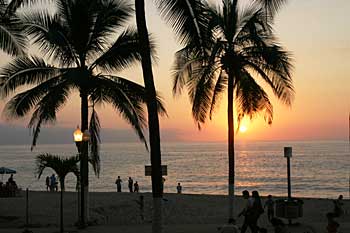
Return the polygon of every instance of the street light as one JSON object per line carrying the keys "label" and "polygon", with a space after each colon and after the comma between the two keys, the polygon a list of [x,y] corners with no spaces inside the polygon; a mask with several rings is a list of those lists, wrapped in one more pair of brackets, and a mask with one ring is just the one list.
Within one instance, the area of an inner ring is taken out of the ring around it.
{"label": "street light", "polygon": [[80,159],[80,213],[80,223],[81,227],[85,227],[86,226],[87,206],[88,178],[88,143],[90,139],[90,135],[89,130],[85,129],[84,133],[77,127],[73,134],[76,145],[79,153]]}
{"label": "street light", "polygon": [[78,125],[77,128],[74,132],[73,134],[74,140],[75,141],[79,154],[81,151],[81,145],[83,138],[83,134],[80,129]]}

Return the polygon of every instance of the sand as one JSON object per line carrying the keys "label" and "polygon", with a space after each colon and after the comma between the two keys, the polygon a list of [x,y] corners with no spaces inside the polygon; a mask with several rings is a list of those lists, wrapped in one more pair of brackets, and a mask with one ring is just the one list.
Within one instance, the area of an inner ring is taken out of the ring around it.
{"label": "sand", "polygon": [[[132,193],[90,193],[89,198],[89,217],[93,225],[83,230],[79,230],[73,226],[77,219],[78,208],[77,203],[77,193],[71,192],[66,192],[64,196],[64,220],[65,230],[71,232],[77,232],[96,233],[100,232],[107,233],[151,232],[151,223],[152,199],[150,193],[144,193],[140,194]],[[211,195],[172,194],[164,194],[163,211],[164,232],[175,233],[188,233],[192,232],[213,233],[218,232],[217,227],[221,226],[227,219],[228,208],[226,207],[228,202],[226,196]],[[60,198],[59,193],[39,192],[29,192],[29,222],[31,226],[29,229],[36,233],[58,232],[59,218],[59,202]],[[331,199],[319,199],[303,198],[304,204],[304,216],[294,221],[300,224],[297,226],[291,226],[289,232],[309,233],[316,232],[324,233],[326,228],[327,222],[325,214],[333,209],[333,204]],[[19,197],[5,198],[0,198],[0,233],[15,233],[23,232],[25,223],[25,195],[23,191]],[[350,200],[344,200],[344,208],[347,214],[336,220],[341,224],[340,233],[350,233]],[[145,205],[144,209],[145,221],[141,220],[139,208],[137,202],[139,195],[144,195],[145,199]],[[272,226],[268,223],[266,214],[263,214],[259,220],[259,226],[267,228],[269,232],[273,232]],[[242,197],[237,197],[235,203],[235,212],[238,213],[243,207],[244,203]],[[242,225],[243,217],[238,219],[238,225]]]}

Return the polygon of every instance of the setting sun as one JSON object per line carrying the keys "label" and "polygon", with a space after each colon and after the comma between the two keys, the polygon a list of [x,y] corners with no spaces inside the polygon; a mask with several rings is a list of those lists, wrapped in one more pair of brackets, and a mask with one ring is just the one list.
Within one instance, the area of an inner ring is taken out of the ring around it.
{"label": "setting sun", "polygon": [[248,129],[246,125],[241,125],[239,129],[239,130],[241,133],[245,133],[247,130]]}

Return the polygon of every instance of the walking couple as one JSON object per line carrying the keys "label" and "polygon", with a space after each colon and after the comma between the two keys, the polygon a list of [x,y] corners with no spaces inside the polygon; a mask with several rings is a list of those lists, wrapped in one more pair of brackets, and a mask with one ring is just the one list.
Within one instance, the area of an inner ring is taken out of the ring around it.
{"label": "walking couple", "polygon": [[249,192],[245,189],[242,193],[244,198],[246,202],[244,209],[242,210],[238,216],[239,217],[243,215],[244,217],[244,222],[241,228],[241,233],[245,233],[248,227],[249,227],[252,233],[257,233],[259,230],[257,223],[260,216],[264,211],[259,194],[257,191],[252,191],[252,197],[250,197]]}

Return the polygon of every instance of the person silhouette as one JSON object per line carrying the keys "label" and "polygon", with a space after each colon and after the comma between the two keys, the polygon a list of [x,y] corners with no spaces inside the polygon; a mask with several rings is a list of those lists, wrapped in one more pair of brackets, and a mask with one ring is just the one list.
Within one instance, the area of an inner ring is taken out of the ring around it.
{"label": "person silhouette", "polygon": [[56,187],[56,178],[55,174],[52,174],[50,178],[50,190],[51,192],[55,191]]}
{"label": "person silhouette", "polygon": [[46,187],[46,191],[49,191],[50,189],[50,178],[51,177],[47,176],[45,181]]}
{"label": "person silhouette", "polygon": [[344,206],[343,199],[343,195],[339,195],[338,199],[333,201],[334,205],[334,217],[339,217],[343,215],[344,213],[343,204]]}
{"label": "person silhouette", "polygon": [[242,216],[242,215],[244,216],[244,220],[243,224],[241,228],[241,233],[245,233],[248,227],[249,227],[252,233],[256,233],[257,232],[257,228],[255,224],[254,223],[255,218],[254,217],[253,209],[254,199],[250,197],[249,192],[248,190],[243,190],[242,193],[243,197],[246,201],[245,207],[243,209],[239,214],[238,217]]}
{"label": "person silhouette", "polygon": [[121,192],[121,185],[122,181],[119,175],[118,177],[115,182],[115,183],[117,186],[117,192]]}
{"label": "person silhouette", "polygon": [[129,192],[133,192],[133,179],[130,177],[129,176],[128,183]]}
{"label": "person silhouette", "polygon": [[182,187],[180,183],[179,182],[176,188],[177,188],[177,193],[180,194],[182,193]]}
{"label": "person silhouette", "polygon": [[139,186],[137,181],[135,181],[134,186],[134,192],[138,193],[139,191]]}

